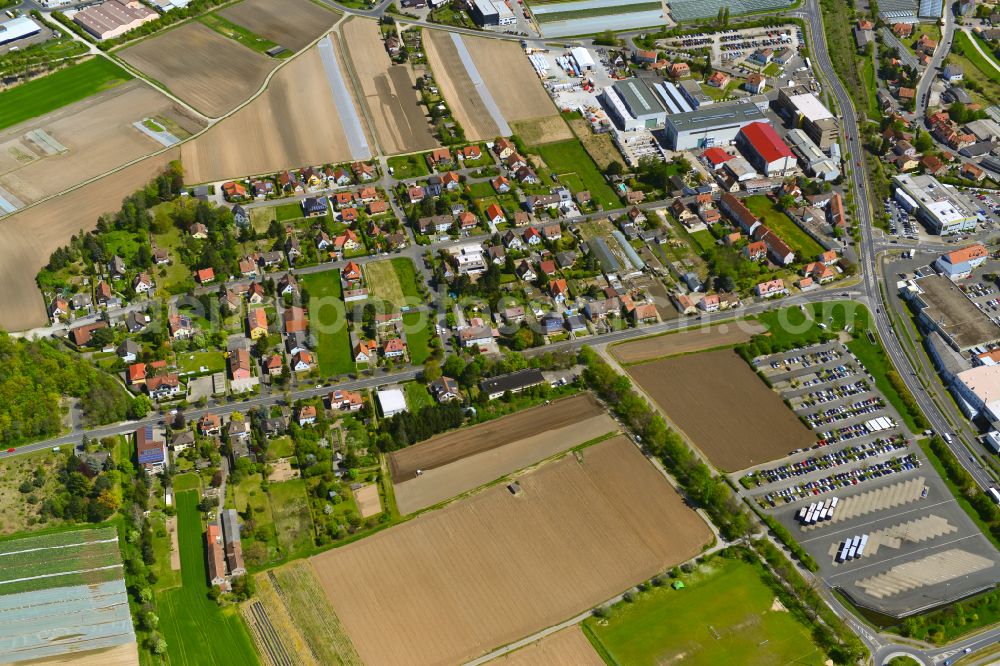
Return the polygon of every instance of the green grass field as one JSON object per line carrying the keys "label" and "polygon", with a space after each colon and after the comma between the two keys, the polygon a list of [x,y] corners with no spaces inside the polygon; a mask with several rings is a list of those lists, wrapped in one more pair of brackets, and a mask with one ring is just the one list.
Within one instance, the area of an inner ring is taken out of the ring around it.
{"label": "green grass field", "polygon": [[271,483],[268,490],[278,542],[287,558],[301,551],[307,551],[313,548],[312,521],[306,490],[305,482],[301,478],[277,483]]}
{"label": "green grass field", "polygon": [[685,580],[686,589],[677,590],[667,586],[639,593],[633,603],[620,603],[613,607],[605,625],[595,617],[584,621],[584,632],[608,663],[636,666],[675,663],[688,665],[751,664],[823,664],[826,656],[812,642],[808,628],[787,611],[771,609],[776,596],[760,578],[756,567],[738,560],[716,558]]}
{"label": "green grass field", "polygon": [[330,376],[353,372],[355,368],[351,351],[349,333],[342,309],[329,306],[318,308],[311,299],[334,299],[342,301],[342,290],[338,270],[323,272],[300,276],[299,280],[310,295],[310,318],[318,339],[317,350],[320,371],[325,375]]}
{"label": "green grass field", "polygon": [[416,270],[411,259],[401,257],[392,259],[391,262],[404,297],[415,299],[419,299]]}
{"label": "green grass field", "polygon": [[425,385],[415,382],[410,382],[404,385],[406,401],[410,411],[414,412],[425,406],[433,406],[434,400],[427,389]]}
{"label": "green grass field", "polygon": [[602,204],[607,210],[621,206],[620,201],[581,144],[575,139],[530,147],[530,151],[540,155],[550,170],[563,180],[564,175],[575,174],[584,188],[590,191],[593,201]]}
{"label": "green grass field", "polygon": [[710,249],[715,246],[715,239],[707,229],[703,229],[690,233],[691,238],[694,240],[702,251]]}
{"label": "green grass field", "polygon": [[[184,373],[199,373],[201,374],[219,372],[226,370],[226,360],[222,352],[210,351],[206,352],[188,352],[177,354],[177,362],[179,370]],[[202,370],[203,367],[208,370]]]}
{"label": "green grass field", "polygon": [[152,511],[148,519],[153,533],[153,546],[156,562],[150,567],[155,573],[157,578],[155,588],[158,591],[170,589],[178,587],[182,584],[180,571],[172,570],[170,561],[171,549],[171,539],[166,527],[167,516],[159,511]]}
{"label": "green grass field", "polygon": [[[623,12],[621,6],[606,6],[572,11],[558,11],[535,15],[539,23],[543,23],[556,21],[580,19],[581,18],[619,14]],[[628,5],[627,12],[634,12],[658,9],[662,6],[657,2],[641,2]]]}
{"label": "green grass field", "polygon": [[197,506],[200,497],[194,490],[177,493],[178,538],[181,561],[182,586],[156,594],[161,629],[167,643],[169,660],[173,666],[211,664],[258,664],[259,662],[248,632],[235,606],[223,609],[207,597],[208,587],[202,521]]}
{"label": "green grass field", "polygon": [[0,129],[5,128],[63,107],[102,91],[124,83],[133,77],[116,64],[103,57],[97,57],[83,63],[74,65],[0,93]]}
{"label": "green grass field", "polygon": [[276,221],[283,222],[298,219],[303,217],[303,214],[301,204],[297,203],[290,203],[286,204],[283,204],[274,208]]}
{"label": "green grass field", "polygon": [[432,323],[425,312],[417,311],[411,311],[403,314],[403,321],[409,355],[411,363],[418,365],[423,364],[430,354],[429,347]]}
{"label": "green grass field", "polygon": [[197,473],[193,473],[180,474],[173,477],[172,486],[175,493],[180,493],[189,490],[199,490],[201,483],[200,478]]}
{"label": "green grass field", "polygon": [[[974,42],[975,38],[960,30],[956,30],[954,36],[954,45],[953,52],[949,56],[949,60],[963,67],[965,78],[973,81],[981,87],[988,100],[995,103],[1000,101],[1000,72],[992,66],[993,60],[988,57],[984,57],[975,47]],[[991,49],[981,40],[977,42],[986,53],[991,53]],[[956,51],[961,51],[963,55],[959,56]]]}
{"label": "green grass field", "polygon": [[267,459],[272,460],[280,458],[286,458],[294,454],[294,444],[289,436],[284,436],[271,439],[268,441],[267,450]]}
{"label": "green grass field", "polygon": [[795,253],[797,261],[813,261],[825,250],[800,228],[786,215],[776,208],[776,204],[763,195],[755,195],[747,198],[743,201],[751,211],[788,244]]}
{"label": "green grass field", "polygon": [[393,169],[393,176],[397,179],[401,180],[429,175],[429,170],[427,166],[425,158],[422,154],[415,155],[388,157],[387,164],[388,168]]}

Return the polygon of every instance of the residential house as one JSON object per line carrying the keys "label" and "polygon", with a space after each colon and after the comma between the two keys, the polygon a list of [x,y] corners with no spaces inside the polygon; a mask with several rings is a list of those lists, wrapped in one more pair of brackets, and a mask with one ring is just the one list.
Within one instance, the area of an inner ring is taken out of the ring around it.
{"label": "residential house", "polygon": [[499,175],[491,181],[491,185],[498,194],[503,194],[507,193],[512,189],[509,181],[504,175]]}
{"label": "residential house", "polygon": [[205,224],[195,222],[189,228],[190,236],[195,239],[203,240],[208,238],[208,230]]}
{"label": "residential house", "polygon": [[644,303],[642,304],[636,304],[636,305],[632,312],[632,318],[636,324],[645,323],[652,323],[658,321],[658,314],[654,303]]}
{"label": "residential house", "polygon": [[137,343],[131,339],[127,339],[120,344],[116,351],[119,358],[126,363],[131,363],[135,361],[141,352],[141,349]]}
{"label": "residential house", "polygon": [[495,225],[503,223],[506,219],[503,211],[497,203],[491,203],[486,212],[487,217],[487,221]]}
{"label": "residential house", "polygon": [[247,288],[246,295],[248,303],[252,305],[258,305],[263,303],[265,299],[265,292],[262,284],[258,282],[250,283]]}
{"label": "residential house", "polygon": [[317,416],[317,410],[315,406],[311,405],[304,405],[299,408],[298,415],[298,422],[301,427],[315,423]]}
{"label": "residential house", "polygon": [[241,182],[229,181],[222,184],[221,188],[224,196],[227,201],[235,201],[247,199],[247,189]]}
{"label": "residential house", "polygon": [[254,308],[249,310],[247,315],[248,325],[248,333],[251,340],[257,340],[268,335],[268,326],[266,312],[263,308]]}
{"label": "residential house", "polygon": [[163,471],[166,461],[165,442],[155,436],[153,426],[145,426],[135,431],[135,438],[138,464],[143,467],[148,474],[158,473]]}
{"label": "residential house", "polygon": [[482,346],[491,343],[494,338],[492,329],[488,326],[468,326],[458,330],[458,336],[461,346],[467,348]]}
{"label": "residential house", "polygon": [[375,360],[375,354],[377,351],[377,344],[375,341],[362,339],[355,345],[354,352],[354,359],[356,363],[368,363]]}
{"label": "residential house", "polygon": [[328,197],[323,196],[317,197],[308,197],[302,200],[301,204],[304,217],[321,217],[327,214],[330,210]]}
{"label": "residential house", "polygon": [[363,408],[364,404],[363,398],[360,392],[350,391],[342,389],[337,389],[330,393],[328,398],[331,409],[338,409],[342,411],[358,411]]}
{"label": "residential house", "polygon": [[382,354],[386,358],[399,358],[404,356],[406,351],[406,343],[400,338],[391,338],[383,344]]}
{"label": "residential house", "polygon": [[214,269],[212,267],[197,270],[195,274],[196,279],[199,284],[204,285],[214,282],[215,278]]}
{"label": "residential house", "polygon": [[782,279],[778,278],[773,280],[768,281],[757,284],[754,289],[756,296],[763,298],[768,298],[789,293]]}
{"label": "residential house", "polygon": [[284,326],[286,334],[304,332],[308,329],[308,321],[304,309],[297,306],[291,306],[284,311]]}
{"label": "residential house", "polygon": [[315,364],[315,359],[313,355],[309,350],[302,349],[292,356],[290,367],[293,372],[306,372],[312,369]]}
{"label": "residential house", "polygon": [[568,289],[566,279],[551,279],[548,285],[548,289],[549,293],[557,303],[565,300],[568,295]]}
{"label": "residential house", "polygon": [[182,393],[182,390],[178,375],[172,374],[159,375],[147,378],[145,385],[150,398],[159,401],[170,399]]}
{"label": "residential house", "polygon": [[138,275],[133,279],[132,286],[133,289],[136,294],[148,293],[153,287],[153,283],[151,278],[147,273],[143,272]]}
{"label": "residential house", "polygon": [[531,282],[537,279],[537,275],[531,267],[530,263],[526,260],[522,260],[515,268],[515,273],[520,280]]}
{"label": "residential house", "polygon": [[445,376],[441,376],[428,384],[428,389],[433,396],[441,403],[462,399],[462,395],[458,383],[455,379]]}
{"label": "residential house", "polygon": [[240,348],[230,353],[229,359],[230,373],[230,379],[234,381],[250,379],[253,375],[249,351],[245,349]]}

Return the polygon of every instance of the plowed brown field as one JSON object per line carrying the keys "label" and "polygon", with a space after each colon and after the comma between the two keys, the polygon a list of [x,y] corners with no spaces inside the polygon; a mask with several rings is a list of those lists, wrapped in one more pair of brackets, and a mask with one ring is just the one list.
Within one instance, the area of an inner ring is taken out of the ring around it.
{"label": "plowed brown field", "polygon": [[[542,84],[521,47],[514,41],[465,36],[463,38],[479,72],[508,123],[558,115],[558,111]],[[564,127],[566,133],[565,138],[570,138],[569,129]]]}
{"label": "plowed brown field", "polygon": [[583,462],[570,455],[519,476],[520,491],[515,495],[501,485],[354,543],[316,556],[311,560],[330,601],[365,663],[381,665],[457,664],[586,610],[644,579],[697,554],[712,535],[699,516],[688,508],[659,472],[624,436],[582,450]]}
{"label": "plowed brown field", "polygon": [[[133,80],[77,103],[4,130],[0,134],[0,184],[26,204],[42,199],[134,159],[161,149],[162,145],[134,127],[133,123],[152,116],[165,116],[190,133],[198,132],[204,125],[192,117],[181,106],[140,80]],[[50,156],[23,136],[28,132],[40,128],[67,148],[67,152]]]}
{"label": "plowed brown field", "polygon": [[776,459],[795,449],[812,445],[816,439],[781,400],[733,350],[722,350],[671,358],[627,367],[627,371],[644,391],[658,404],[674,424],[720,469],[731,472]]}
{"label": "plowed brown field", "polygon": [[148,76],[160,82],[168,89],[196,109],[210,117],[220,117],[250,97],[262,84],[268,72],[277,65],[276,61],[228,39],[199,22],[191,22],[181,27],[170,30],[116,53],[122,59]]}
{"label": "plowed brown field", "polygon": [[430,149],[438,145],[432,134],[415,88],[415,81],[411,68],[406,65],[393,65],[385,49],[377,23],[373,20],[354,18],[344,24],[342,28],[345,43],[351,47],[346,50],[363,91],[383,151],[390,154],[422,151]]}
{"label": "plowed brown field", "polygon": [[221,10],[217,12],[226,19],[280,45],[293,52],[297,52],[332,27],[341,15],[308,0],[282,0],[278,2],[271,0],[244,0],[244,1]]}
{"label": "plowed brown field", "polygon": [[447,102],[458,122],[464,130],[467,138],[471,140],[495,139],[500,132],[489,111],[475,87],[459,56],[449,33],[439,30],[424,30],[424,46],[427,58],[441,94]]}
{"label": "plowed brown field", "polygon": [[471,427],[457,430],[391,453],[389,461],[393,482],[397,484],[416,477],[417,469],[427,471],[485,451],[550,430],[560,428],[603,413],[603,409],[591,393],[584,393],[573,397],[521,411],[511,415]]}
{"label": "plowed brown field", "polygon": [[604,662],[598,655],[583,633],[579,626],[572,626],[561,630],[523,648],[488,662],[492,666],[604,666]]}
{"label": "plowed brown field", "polygon": [[182,147],[187,182],[207,182],[275,171],[303,165],[345,161],[351,158],[346,136],[340,122],[318,50],[314,47],[284,67],[272,78],[266,91],[248,105]]}
{"label": "plowed brown field", "polygon": [[722,346],[735,345],[749,340],[752,335],[766,331],[765,327],[755,322],[741,321],[738,326],[733,324],[725,324],[652,337],[614,345],[610,349],[615,358],[622,364],[638,363],[668,356],[695,352]]}
{"label": "plowed brown field", "polygon": [[0,221],[0,298],[0,327],[10,331],[19,331],[46,325],[48,321],[43,301],[34,278],[55,249],[67,243],[72,235],[80,231],[94,229],[100,214],[117,210],[123,198],[144,185],[163,169],[170,160],[178,157],[178,151],[168,151],[158,156],[148,158],[101,180],[8,217]]}

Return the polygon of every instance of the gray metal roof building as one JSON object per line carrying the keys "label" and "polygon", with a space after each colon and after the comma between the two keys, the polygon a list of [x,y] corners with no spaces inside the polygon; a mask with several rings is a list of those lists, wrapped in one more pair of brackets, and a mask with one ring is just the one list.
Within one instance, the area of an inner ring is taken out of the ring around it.
{"label": "gray metal roof building", "polygon": [[766,114],[754,103],[734,103],[732,104],[716,104],[690,112],[671,115],[667,117],[666,132],[668,147],[673,150],[685,150],[716,145],[724,145],[732,142],[743,127],[753,122],[768,121]]}
{"label": "gray metal roof building", "polygon": [[663,125],[666,117],[666,109],[645,83],[635,77],[616,81],[604,91],[601,97],[603,104],[619,128],[626,131],[655,128]]}

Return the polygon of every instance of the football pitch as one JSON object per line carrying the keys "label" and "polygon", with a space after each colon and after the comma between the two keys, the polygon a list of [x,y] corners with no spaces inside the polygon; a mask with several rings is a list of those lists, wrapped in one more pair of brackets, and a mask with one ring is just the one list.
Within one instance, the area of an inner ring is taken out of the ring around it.
{"label": "football pitch", "polygon": [[808,628],[777,602],[774,593],[761,578],[757,567],[738,560],[717,557],[700,567],[693,575],[682,578],[686,587],[678,590],[669,586],[657,587],[638,594],[632,603],[620,603],[613,607],[608,619],[588,618],[583,630],[599,653],[611,664],[648,665],[674,663],[699,665],[738,664],[742,665],[823,664],[826,656],[811,640]]}

